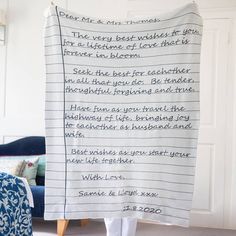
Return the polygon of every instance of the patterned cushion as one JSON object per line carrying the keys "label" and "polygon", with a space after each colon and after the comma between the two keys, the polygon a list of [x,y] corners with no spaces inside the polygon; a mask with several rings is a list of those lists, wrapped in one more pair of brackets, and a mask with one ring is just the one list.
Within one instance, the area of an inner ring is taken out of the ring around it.
{"label": "patterned cushion", "polygon": [[34,158],[32,159],[27,159],[25,160],[26,164],[22,174],[22,177],[25,177],[30,185],[36,185],[36,181],[35,180],[37,173],[39,158]]}
{"label": "patterned cushion", "polygon": [[14,160],[0,159],[0,172],[4,172],[12,175],[21,176],[24,169],[25,165],[26,164],[24,160]]}
{"label": "patterned cushion", "polygon": [[[5,159],[5,162],[14,161],[24,161],[25,164],[23,169],[19,176],[25,177],[30,185],[36,185],[36,183],[35,179],[37,174],[38,168],[39,157],[37,156],[1,156],[0,159],[0,161],[4,161]],[[0,166],[2,166],[1,163]],[[1,167],[0,169],[1,171]]]}
{"label": "patterned cushion", "polygon": [[0,236],[32,236],[32,222],[31,211],[28,198],[27,197],[27,192],[24,184],[21,179],[15,177],[11,175],[4,173],[0,173]]}

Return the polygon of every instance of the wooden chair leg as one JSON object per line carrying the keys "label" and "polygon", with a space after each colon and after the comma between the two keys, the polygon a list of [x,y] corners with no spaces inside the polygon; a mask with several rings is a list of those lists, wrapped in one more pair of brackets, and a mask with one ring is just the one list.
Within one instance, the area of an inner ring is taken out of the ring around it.
{"label": "wooden chair leg", "polygon": [[64,236],[66,230],[69,222],[69,220],[57,220],[57,235],[60,236]]}
{"label": "wooden chair leg", "polygon": [[89,222],[89,220],[87,219],[81,219],[80,224],[81,227],[86,226]]}

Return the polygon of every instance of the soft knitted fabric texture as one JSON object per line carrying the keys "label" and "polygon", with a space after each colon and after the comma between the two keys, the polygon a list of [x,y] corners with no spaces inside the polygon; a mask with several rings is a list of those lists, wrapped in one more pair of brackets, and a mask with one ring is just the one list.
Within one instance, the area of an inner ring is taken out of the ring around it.
{"label": "soft knitted fabric texture", "polygon": [[77,14],[52,5],[46,13],[45,38],[46,72],[46,195],[45,220],[120,217],[132,217],[188,227],[193,196],[200,114],[199,87],[200,55],[202,32],[202,19],[194,2],[167,13],[151,17],[135,18],[116,20],[97,18]]}

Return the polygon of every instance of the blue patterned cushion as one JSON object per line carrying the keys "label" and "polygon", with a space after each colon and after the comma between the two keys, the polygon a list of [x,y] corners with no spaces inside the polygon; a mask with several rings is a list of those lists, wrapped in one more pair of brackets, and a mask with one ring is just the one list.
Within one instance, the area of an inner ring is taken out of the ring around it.
{"label": "blue patterned cushion", "polygon": [[8,174],[0,172],[0,236],[32,236],[32,223],[31,210],[27,196],[26,190],[23,182],[18,178]]}

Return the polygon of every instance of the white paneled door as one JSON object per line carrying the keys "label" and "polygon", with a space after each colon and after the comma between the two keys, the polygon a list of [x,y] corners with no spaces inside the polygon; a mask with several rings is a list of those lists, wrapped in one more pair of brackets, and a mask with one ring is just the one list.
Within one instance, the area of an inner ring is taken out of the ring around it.
{"label": "white paneled door", "polygon": [[191,224],[210,227],[224,228],[224,192],[225,158],[226,138],[223,136],[226,131],[226,119],[227,99],[226,95],[227,87],[227,73],[228,65],[227,61],[229,52],[228,48],[229,36],[230,20],[224,19],[216,19],[212,20],[205,20],[204,23],[201,60],[200,97],[200,127],[197,164],[195,182],[195,189],[194,194],[193,209],[191,213]]}

